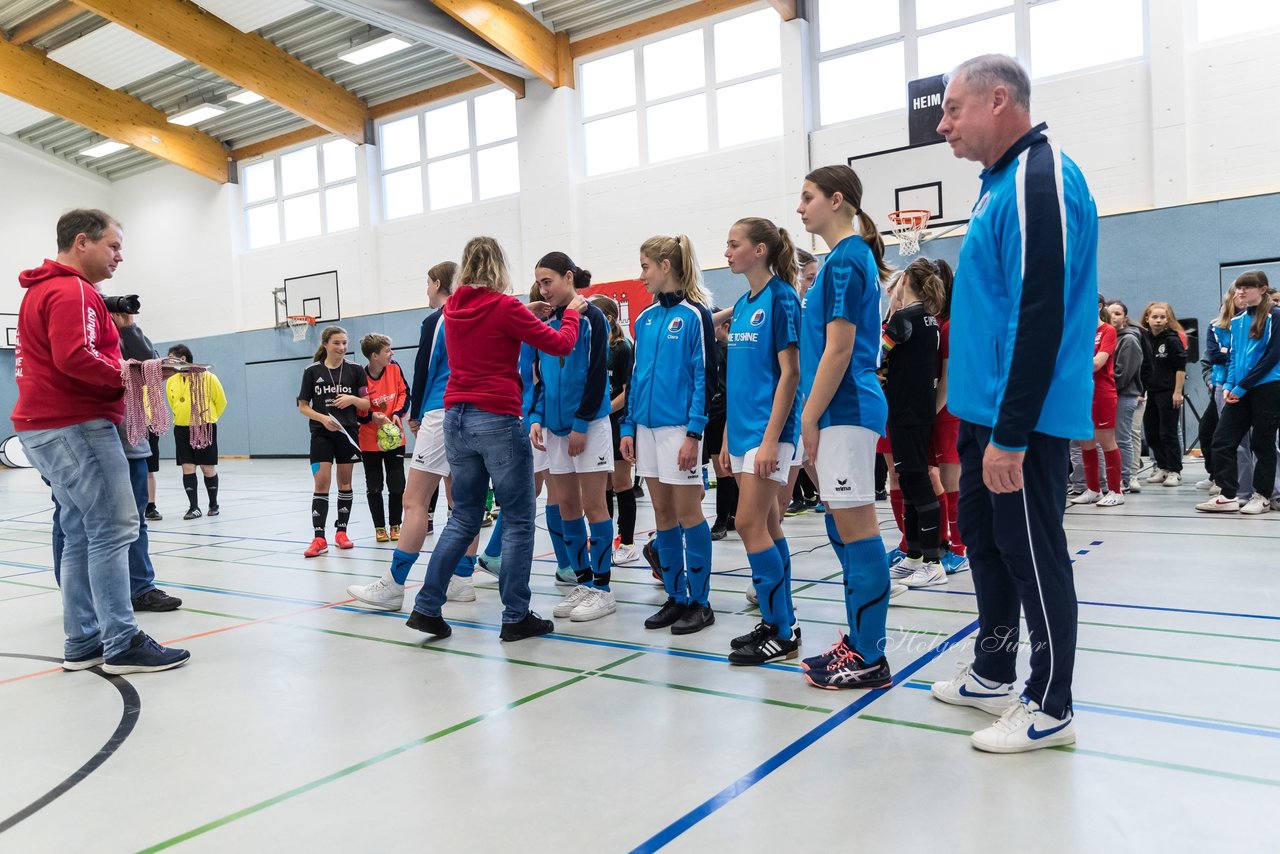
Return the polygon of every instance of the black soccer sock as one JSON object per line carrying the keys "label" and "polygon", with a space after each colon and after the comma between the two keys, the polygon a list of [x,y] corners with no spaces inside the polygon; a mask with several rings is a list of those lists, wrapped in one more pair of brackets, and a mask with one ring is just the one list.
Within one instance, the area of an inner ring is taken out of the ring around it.
{"label": "black soccer sock", "polygon": [[618,510],[618,518],[617,529],[621,544],[630,545],[634,543],[634,538],[637,510],[636,496],[633,490],[627,490],[617,494]]}
{"label": "black soccer sock", "polygon": [[607,508],[610,518],[613,518],[615,513],[615,493],[610,489],[606,491],[606,502]]}
{"label": "black soccer sock", "polygon": [[340,490],[338,493],[336,530],[345,532],[347,530],[348,522],[351,512],[353,503],[353,492],[349,490],[344,492]]}
{"label": "black soccer sock", "polygon": [[185,491],[189,501],[189,507],[192,511],[198,509],[198,494],[197,477],[195,473],[187,474],[184,473],[182,477]]}
{"label": "black soccer sock", "polygon": [[203,478],[209,501],[209,507],[214,508],[218,506],[219,475],[208,476]]}
{"label": "black soccer sock", "polygon": [[401,525],[402,521],[403,511],[402,507],[403,503],[403,493],[399,492],[391,492],[388,500],[389,508],[390,523],[392,527],[397,527]]}
{"label": "black soccer sock", "polygon": [[329,502],[329,498],[327,493],[313,493],[312,510],[312,515],[314,532],[314,536],[320,538],[324,538],[327,521]]}
{"label": "black soccer sock", "polygon": [[717,479],[716,492],[716,525],[726,527],[731,519],[736,515],[739,493],[735,478],[731,475]]}

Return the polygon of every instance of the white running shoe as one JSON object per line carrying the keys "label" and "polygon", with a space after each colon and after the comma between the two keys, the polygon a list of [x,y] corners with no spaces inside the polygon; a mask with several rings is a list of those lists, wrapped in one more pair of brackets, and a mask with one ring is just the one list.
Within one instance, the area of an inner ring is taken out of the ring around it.
{"label": "white running shoe", "polygon": [[1181,477],[1179,472],[1168,472],[1162,483],[1163,487],[1179,487],[1181,484]]}
{"label": "white running shoe", "polygon": [[947,576],[943,566],[940,562],[925,563],[910,576],[902,580],[902,584],[911,589],[943,585],[947,585]]}
{"label": "white running shoe", "polygon": [[462,577],[454,575],[450,578],[447,590],[446,600],[454,602],[471,602],[476,600],[475,586],[472,577]]}
{"label": "white running shoe", "polygon": [[640,557],[639,549],[633,544],[622,544],[615,550],[612,561],[614,565],[626,565],[636,563]]}
{"label": "white running shoe", "polygon": [[1118,492],[1109,492],[1097,501],[1096,506],[1101,507],[1110,507],[1123,505],[1125,501],[1122,493]]}
{"label": "white running shoe", "polygon": [[1073,716],[1069,713],[1065,719],[1057,719],[1041,711],[1040,706],[1033,701],[1020,701],[1011,707],[994,723],[985,729],[975,732],[971,737],[972,746],[983,751],[997,753],[1017,753],[1074,743],[1076,739],[1073,723]]}
{"label": "white running shoe", "polygon": [[1228,498],[1218,495],[1196,505],[1195,509],[1202,512],[1217,513],[1238,512],[1240,509],[1239,501],[1235,498]]}
{"label": "white running shoe", "polygon": [[1142,489],[1142,484],[1137,476],[1131,476],[1129,484],[1129,491],[1133,493],[1141,493]]}
{"label": "white running shoe", "polygon": [[1276,496],[1271,499],[1270,506],[1272,510],[1276,511],[1280,511],[1280,496]]}
{"label": "white running shoe", "polygon": [[608,616],[616,611],[616,600],[612,592],[594,588],[588,588],[586,593],[568,615],[572,622],[585,622]]}
{"label": "white running shoe", "polygon": [[1215,483],[1209,478],[1205,478],[1195,483],[1195,489],[1208,491]]}
{"label": "white running shoe", "polygon": [[899,582],[891,582],[889,597],[891,599],[896,597],[908,591],[909,588],[906,585]]}
{"label": "white running shoe", "polygon": [[949,704],[973,707],[1000,717],[1012,706],[1020,701],[1012,683],[988,684],[973,673],[971,663],[957,663],[957,674],[951,680],[934,682],[931,687],[931,693],[934,698]]}
{"label": "white running shoe", "polygon": [[1160,468],[1156,467],[1152,471],[1150,475],[1146,480],[1146,483],[1153,484],[1159,484],[1164,482],[1169,473]]}
{"label": "white running shoe", "polygon": [[746,590],[745,594],[747,601],[753,605],[758,605],[758,596],[755,590],[754,585]]}
{"label": "white running shoe", "polygon": [[1270,501],[1262,496],[1255,493],[1243,507],[1241,507],[1239,513],[1247,515],[1259,515],[1270,511],[1271,507]]}
{"label": "white running shoe", "polygon": [[925,566],[922,558],[915,558],[907,557],[890,567],[890,575],[891,579],[899,581],[910,577]]}
{"label": "white running shoe", "polygon": [[553,611],[553,616],[557,618],[564,618],[569,617],[575,608],[588,594],[593,589],[585,585],[579,585],[572,588],[562,601],[554,606]]}
{"label": "white running shoe", "polygon": [[1221,487],[1215,484],[1209,490],[1209,496],[1216,496],[1221,494]]}
{"label": "white running shoe", "polygon": [[1070,499],[1070,503],[1074,505],[1085,505],[1098,503],[1102,497],[1101,493],[1086,488],[1084,492]]}
{"label": "white running shoe", "polygon": [[379,610],[398,611],[402,609],[405,586],[397,583],[389,572],[381,578],[367,585],[351,585],[346,588],[348,595],[368,606]]}

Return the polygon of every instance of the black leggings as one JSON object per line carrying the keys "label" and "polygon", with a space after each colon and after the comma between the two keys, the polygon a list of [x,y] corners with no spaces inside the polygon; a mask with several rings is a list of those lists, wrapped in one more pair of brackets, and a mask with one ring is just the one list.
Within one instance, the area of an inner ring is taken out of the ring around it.
{"label": "black leggings", "polygon": [[402,521],[402,499],[406,481],[404,466],[404,448],[391,451],[371,452],[362,452],[362,459],[365,475],[367,497],[372,519],[376,528],[386,527],[387,523],[382,501],[385,468],[385,481],[389,494],[388,508],[391,526],[399,526]]}
{"label": "black leggings", "polygon": [[1198,439],[1207,476],[1212,479],[1214,470],[1213,455],[1213,439],[1219,420],[1219,415],[1216,402],[1216,391],[1214,387],[1209,387],[1209,400],[1206,406],[1206,410],[1199,422]]}
{"label": "black leggings", "polygon": [[1144,426],[1147,442],[1155,459],[1155,466],[1168,472],[1181,472],[1183,451],[1179,436],[1178,422],[1180,410],[1174,407],[1172,399],[1173,391],[1171,390],[1149,391],[1147,408],[1144,417]]}
{"label": "black leggings", "polygon": [[904,527],[908,556],[915,558],[922,557],[927,563],[940,561],[940,506],[927,471],[912,471],[898,471],[898,481],[903,495]]}
{"label": "black leggings", "polygon": [[1237,403],[1224,405],[1213,440],[1214,481],[1222,490],[1223,498],[1235,498],[1239,489],[1236,450],[1244,436],[1251,429],[1251,449],[1256,458],[1252,485],[1254,494],[1267,498],[1273,493],[1277,465],[1276,452],[1277,431],[1280,427],[1280,380],[1253,387]]}

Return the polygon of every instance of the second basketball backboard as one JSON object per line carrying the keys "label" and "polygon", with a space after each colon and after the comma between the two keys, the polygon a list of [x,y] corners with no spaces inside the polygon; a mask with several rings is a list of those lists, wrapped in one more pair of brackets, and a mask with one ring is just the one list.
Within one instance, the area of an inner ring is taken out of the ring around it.
{"label": "second basketball backboard", "polygon": [[284,279],[284,288],[285,314],[294,316],[307,315],[316,318],[318,323],[336,322],[341,319],[337,271],[333,271]]}

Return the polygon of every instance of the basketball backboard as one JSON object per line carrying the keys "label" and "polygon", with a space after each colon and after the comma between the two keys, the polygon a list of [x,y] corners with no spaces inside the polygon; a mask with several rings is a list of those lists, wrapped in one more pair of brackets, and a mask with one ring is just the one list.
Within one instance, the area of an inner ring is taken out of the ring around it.
{"label": "basketball backboard", "polygon": [[341,318],[337,271],[331,271],[284,279],[284,289],[285,315],[293,316],[308,315],[315,318],[319,323],[338,322]]}
{"label": "basketball backboard", "polygon": [[887,237],[892,234],[886,214],[894,210],[913,209],[929,210],[932,215],[927,227],[935,237],[944,231],[957,229],[969,221],[971,211],[979,196],[981,166],[977,163],[957,158],[946,142],[882,150],[848,157],[847,162],[863,182],[863,208]]}
{"label": "basketball backboard", "polygon": [[12,350],[16,348],[18,341],[18,335],[17,331],[18,321],[18,315],[15,313],[0,313],[0,350]]}

